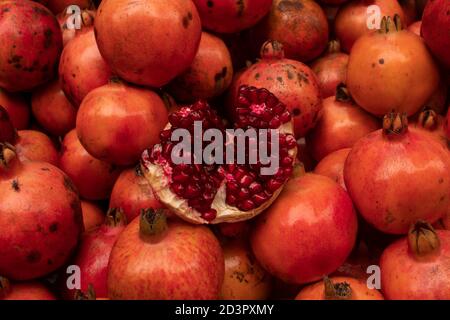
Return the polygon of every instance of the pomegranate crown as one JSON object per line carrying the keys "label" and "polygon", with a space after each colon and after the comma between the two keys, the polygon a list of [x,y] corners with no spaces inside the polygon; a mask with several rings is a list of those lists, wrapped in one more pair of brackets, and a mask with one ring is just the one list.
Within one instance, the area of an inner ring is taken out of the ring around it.
{"label": "pomegranate crown", "polygon": [[393,19],[389,16],[384,16],[381,21],[380,28],[378,32],[386,34],[388,33],[397,32],[403,30],[403,28],[400,16],[397,14],[395,14]]}

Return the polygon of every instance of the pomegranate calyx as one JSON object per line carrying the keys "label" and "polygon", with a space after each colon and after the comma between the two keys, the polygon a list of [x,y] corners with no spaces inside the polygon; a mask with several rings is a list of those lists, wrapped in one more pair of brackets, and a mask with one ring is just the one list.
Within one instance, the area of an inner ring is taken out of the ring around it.
{"label": "pomegranate calyx", "polygon": [[104,224],[110,227],[126,226],[127,222],[126,215],[125,216],[124,212],[122,208],[110,208],[107,213],[106,215]]}
{"label": "pomegranate calyx", "polygon": [[8,143],[0,143],[0,170],[3,169],[9,168],[14,160],[15,159],[17,159],[16,150],[15,152],[15,147]]}
{"label": "pomegranate calyx", "polygon": [[341,282],[333,283],[333,282],[329,277],[325,277],[323,281],[324,281],[324,287],[325,299],[328,300],[350,300],[352,296],[352,290],[350,286],[347,282]]}
{"label": "pomegranate calyx", "polygon": [[439,252],[440,248],[440,240],[435,230],[429,222],[423,221],[419,221],[412,225],[408,233],[408,244],[409,248],[413,255],[417,258],[423,258],[428,257]]}
{"label": "pomegranate calyx", "polygon": [[82,290],[78,289],[75,291],[74,296],[74,300],[96,300],[96,294],[92,284],[90,284],[89,283],[87,292],[83,292]]}
{"label": "pomegranate calyx", "polygon": [[262,59],[283,59],[284,57],[284,52],[283,45],[279,42],[275,40],[268,40],[263,44],[261,48],[260,55]]}
{"label": "pomegranate calyx", "polygon": [[408,127],[408,123],[407,116],[405,113],[400,113],[392,112],[384,116],[383,121],[383,132],[385,135],[389,137],[393,137],[402,135],[407,132]]}
{"label": "pomegranate calyx", "polygon": [[0,276],[0,298],[2,298],[6,297],[9,293],[11,289],[10,283],[8,279],[4,277]]}
{"label": "pomegranate calyx", "polygon": [[397,32],[403,30],[403,27],[400,16],[396,14],[393,19],[389,16],[384,16],[381,21],[379,32],[383,34],[391,33],[393,32]]}
{"label": "pomegranate calyx", "polygon": [[140,236],[154,236],[161,235],[168,229],[167,222],[167,216],[164,209],[159,209],[155,210],[151,208],[147,209],[141,209],[140,226]]}
{"label": "pomegranate calyx", "polygon": [[351,102],[353,101],[349,91],[347,87],[344,83],[340,83],[336,88],[336,93],[335,97],[336,101],[343,102]]}
{"label": "pomegranate calyx", "polygon": [[341,52],[341,46],[339,41],[337,40],[332,40],[328,43],[328,46],[327,50],[328,54],[333,54]]}
{"label": "pomegranate calyx", "polygon": [[433,110],[428,108],[425,108],[419,115],[418,122],[417,122],[419,126],[423,128],[431,131],[435,129],[438,125],[438,117],[437,113]]}

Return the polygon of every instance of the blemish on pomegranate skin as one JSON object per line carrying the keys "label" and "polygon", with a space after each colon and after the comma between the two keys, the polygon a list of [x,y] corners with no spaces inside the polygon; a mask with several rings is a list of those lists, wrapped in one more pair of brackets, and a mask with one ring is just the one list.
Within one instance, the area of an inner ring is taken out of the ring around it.
{"label": "blemish on pomegranate skin", "polygon": [[188,28],[191,21],[192,21],[193,17],[191,12],[188,12],[187,16],[184,16],[182,20],[183,26],[183,27],[187,29]]}
{"label": "blemish on pomegranate skin", "polygon": [[33,250],[26,256],[26,260],[30,263],[35,263],[39,261],[41,259],[41,255],[39,251],[35,250]]}
{"label": "blemish on pomegranate skin", "polygon": [[294,10],[300,10],[304,7],[302,3],[297,1],[292,1],[284,0],[286,1],[282,1],[278,4],[277,8],[280,12],[284,12]]}
{"label": "blemish on pomegranate skin", "polygon": [[207,6],[208,8],[212,8],[214,5],[213,1],[209,0],[207,2]]}
{"label": "blemish on pomegranate skin", "polygon": [[383,65],[385,61],[382,57],[380,60],[379,58],[379,64]]}
{"label": "blemish on pomegranate skin", "polygon": [[15,192],[20,192],[20,188],[19,181],[16,179],[14,179],[11,184],[12,188]]}
{"label": "blemish on pomegranate skin", "polygon": [[59,223],[56,222],[52,223],[49,227],[49,232],[53,233],[57,231],[58,229],[58,224]]}
{"label": "blemish on pomegranate skin", "polygon": [[238,0],[236,3],[238,9],[237,12],[237,16],[240,17],[243,15],[245,9],[245,5],[244,0]]}
{"label": "blemish on pomegranate skin", "polygon": [[77,193],[77,190],[72,181],[66,176],[64,176],[63,181],[63,183],[65,187],[67,190],[72,192]]}

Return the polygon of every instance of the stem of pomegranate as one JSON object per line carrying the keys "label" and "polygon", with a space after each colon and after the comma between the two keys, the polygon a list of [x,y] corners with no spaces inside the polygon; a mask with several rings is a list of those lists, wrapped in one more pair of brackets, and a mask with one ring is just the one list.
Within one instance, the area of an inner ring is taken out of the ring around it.
{"label": "stem of pomegranate", "polygon": [[352,99],[348,90],[345,84],[343,83],[341,83],[337,86],[336,91],[336,101],[343,102],[348,102],[352,101]]}
{"label": "stem of pomegranate", "polygon": [[391,137],[400,136],[407,132],[408,126],[408,122],[406,114],[402,114],[397,112],[392,112],[384,116],[383,121],[383,132],[386,136]]}
{"label": "stem of pomegranate", "polygon": [[408,234],[408,245],[411,253],[418,259],[428,259],[433,256],[439,253],[440,249],[440,240],[435,230],[429,222],[423,221],[419,221],[414,224],[411,227]]}
{"label": "stem of pomegranate", "polygon": [[86,293],[80,290],[76,290],[74,294],[74,300],[96,300],[96,294],[92,284],[88,284],[88,289]]}
{"label": "stem of pomegranate", "polygon": [[140,224],[140,235],[144,237],[152,237],[156,236],[161,235],[167,230],[167,219],[166,215],[162,209],[155,210],[150,208],[148,209],[144,209],[141,211]]}
{"label": "stem of pomegranate", "polygon": [[5,297],[9,294],[10,290],[11,289],[9,280],[7,278],[0,276],[0,298],[4,298]]}
{"label": "stem of pomegranate", "polygon": [[127,220],[123,210],[122,208],[112,208],[107,211],[104,224],[110,227],[124,226],[127,224]]}
{"label": "stem of pomegranate", "polygon": [[333,283],[333,282],[330,278],[326,277],[324,279],[324,285],[325,299],[328,300],[350,300],[352,296],[352,290],[349,284],[345,282]]}
{"label": "stem of pomegranate", "polygon": [[428,130],[432,130],[436,129],[438,122],[438,118],[437,114],[434,110],[430,109],[424,109],[420,114],[418,120],[418,124],[423,128]]}

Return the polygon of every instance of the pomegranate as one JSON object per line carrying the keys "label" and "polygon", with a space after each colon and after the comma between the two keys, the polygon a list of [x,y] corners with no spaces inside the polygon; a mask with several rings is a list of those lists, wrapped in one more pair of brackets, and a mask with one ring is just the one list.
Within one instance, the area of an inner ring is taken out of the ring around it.
{"label": "pomegranate", "polygon": [[246,0],[242,1],[228,0],[211,0],[207,1],[203,0],[194,0],[194,1],[199,13],[203,27],[214,32],[221,33],[235,33],[253,26],[269,12],[272,4],[272,0]]}
{"label": "pomegranate", "polygon": [[62,46],[62,37],[58,22],[53,14],[46,8],[40,4],[26,0],[8,0],[0,2],[0,36],[2,43],[0,50],[0,87],[12,92],[23,91],[27,91],[50,80],[54,75],[54,71],[57,65]]}
{"label": "pomegranate", "polygon": [[317,165],[314,170],[314,173],[328,177],[335,181],[345,189],[346,189],[344,178],[344,165],[351,148],[345,148],[333,152],[324,157]]}
{"label": "pomegranate", "polygon": [[59,156],[54,144],[50,138],[42,132],[34,130],[18,130],[18,137],[15,143],[15,147],[17,154],[21,161],[29,160],[32,161],[46,162],[58,167],[59,161]]}
{"label": "pomegranate", "polygon": [[137,162],[143,150],[159,142],[158,134],[163,129],[167,122],[167,111],[163,102],[159,96],[152,91],[119,83],[111,83],[91,91],[86,97],[80,107],[77,116],[76,128],[79,139],[84,148],[93,156],[101,160],[120,165],[130,165]]}
{"label": "pomegranate", "polygon": [[350,199],[346,192],[336,183],[329,178],[314,174],[307,174],[301,177],[290,179],[277,201],[262,215],[257,220],[251,235],[251,244],[256,258],[269,273],[288,283],[302,284],[318,280],[336,270],[348,257],[355,243],[357,230],[357,218]]}
{"label": "pomegranate", "polygon": [[42,284],[37,282],[17,283],[12,284],[5,278],[0,276],[0,300],[56,300],[56,298],[52,292]]}
{"label": "pomegranate", "polygon": [[94,203],[92,202],[82,200],[81,203],[82,213],[83,217],[84,229],[85,233],[93,230],[100,226],[104,221],[105,219],[105,215],[101,208]]}
{"label": "pomegranate", "polygon": [[432,138],[433,138],[440,143],[445,147],[448,147],[448,144],[444,129],[444,125],[445,121],[444,117],[438,115],[435,111],[431,109],[426,108],[422,111],[421,111],[414,121],[411,126],[412,129],[421,131],[430,134]]}
{"label": "pomegranate", "polygon": [[314,168],[317,164],[316,160],[312,157],[310,148],[307,146],[305,138],[302,138],[297,141],[298,145],[298,150],[297,157],[301,164],[303,165],[306,172],[309,172],[314,170]]}
{"label": "pomegranate", "polygon": [[233,103],[238,95],[238,91],[241,86],[245,85],[265,88],[274,94],[281,102],[285,104],[293,116],[295,133],[297,138],[304,136],[310,129],[314,127],[319,111],[322,107],[321,95],[318,81],[312,70],[300,62],[288,59],[284,59],[284,52],[281,44],[274,41],[268,41],[262,46],[261,53],[262,60],[254,64],[247,69],[238,77],[234,80],[230,93],[230,101],[228,107],[233,113]]}
{"label": "pomegranate", "polygon": [[15,129],[10,119],[7,111],[0,105],[0,141],[7,142],[13,144],[17,138],[17,134]]}
{"label": "pomegranate", "polygon": [[217,299],[221,288],[224,276],[224,258],[218,241],[207,227],[188,224],[176,221],[167,221],[163,209],[156,211],[151,209],[143,211],[142,215],[131,222],[120,235],[112,250],[109,262],[107,283],[109,299],[178,300]]}
{"label": "pomegranate", "polygon": [[[225,129],[222,121],[214,110],[205,102],[201,101],[185,107],[169,116],[169,124],[161,134],[161,143],[146,151],[141,160],[143,172],[160,201],[182,218],[193,223],[207,223],[236,222],[250,219],[265,209],[276,199],[287,179],[291,176],[297,147],[292,128],[292,118],[285,105],[266,89],[241,86],[236,103],[234,128],[274,129],[278,132],[279,152],[271,154],[270,165],[279,165],[270,173],[265,173],[268,163],[262,163],[261,154],[257,155],[261,141],[257,142],[257,135],[261,136],[261,130],[252,137],[244,138],[244,145],[238,150],[240,139],[237,134],[224,139]],[[192,152],[187,155],[188,159],[179,164],[174,164],[172,151],[177,145],[171,141],[172,132],[182,129],[192,132],[188,141],[190,149],[197,139],[202,139],[202,150],[211,148],[202,138],[204,133],[211,129],[218,129],[222,136],[217,141],[219,152],[223,152],[224,165],[209,158],[199,164]],[[273,142],[270,134],[265,144],[266,150],[272,149]],[[195,121],[202,124],[201,132],[195,133]],[[226,150],[232,148],[232,153]]]}
{"label": "pomegranate", "polygon": [[450,231],[444,230],[436,230],[429,224],[420,220],[412,226],[408,232],[408,236],[393,243],[383,252],[380,263],[382,291],[385,297],[392,300],[450,300]]}
{"label": "pomegranate", "polygon": [[225,273],[224,280],[221,291],[220,298],[224,300],[264,300],[268,299],[271,292],[272,282],[272,278],[261,266],[256,260],[246,242],[237,240],[229,243],[224,246],[223,250],[225,265]]}
{"label": "pomegranate", "polygon": [[77,254],[74,260],[74,264],[80,267],[81,275],[81,286],[80,290],[87,291],[90,284],[93,287],[96,297],[108,298],[107,285],[107,269],[111,251],[117,239],[126,226],[126,217],[121,209],[110,209],[106,216],[104,223],[98,228],[84,234],[81,240]]}
{"label": "pomegranate", "polygon": [[59,76],[62,89],[70,101],[77,107],[79,106],[88,93],[97,88],[107,84],[112,76],[110,68],[100,54],[95,39],[94,31],[92,29],[79,35],[70,42],[64,49],[61,56],[61,61],[59,67]]}
{"label": "pomegranate", "polygon": [[377,6],[380,10],[379,14],[382,16],[390,16],[399,15],[402,21],[405,21],[405,16],[402,8],[397,0],[358,0],[354,1],[350,1],[345,5],[339,9],[335,22],[335,33],[341,44],[342,48],[345,52],[350,52],[355,42],[362,36],[370,33],[374,30],[380,28],[379,22],[377,21],[378,13],[375,9],[370,10],[369,6]]}
{"label": "pomegranate", "polygon": [[382,295],[377,289],[369,289],[365,281],[349,277],[336,277],[330,278],[326,277],[324,280],[308,286],[302,289],[295,299],[298,300],[384,300]]}
{"label": "pomegranate", "polygon": [[320,86],[322,98],[326,98],[334,95],[336,91],[336,87],[341,83],[346,84],[347,70],[349,55],[340,52],[340,45],[338,41],[334,40],[330,41],[327,54],[315,61],[311,66],[311,68],[316,75]]}
{"label": "pomegranate", "polygon": [[239,221],[241,222],[227,223],[222,223],[217,225],[220,234],[227,239],[240,239],[247,238],[250,226],[248,221]]}
{"label": "pomegranate", "polygon": [[135,84],[160,87],[166,84],[186,70],[192,64],[198,48],[201,36],[201,21],[194,3],[190,0],[174,0],[170,1],[150,0],[141,1],[129,0],[102,0],[95,21],[96,38],[100,52],[115,73],[124,79]]}
{"label": "pomegranate", "polygon": [[56,14],[60,13],[68,7],[73,5],[77,6],[81,9],[85,9],[94,7],[93,1],[91,0],[40,0],[36,2],[38,2],[42,3],[48,8],[56,15]]}
{"label": "pomegranate", "polygon": [[416,0],[398,0],[398,2],[401,6],[404,14],[405,24],[409,26],[417,20],[417,9]]}
{"label": "pomegranate", "polygon": [[449,198],[450,182],[450,159],[448,149],[427,134],[414,130],[408,130],[406,115],[392,113],[384,117],[383,129],[372,133],[361,139],[355,144],[348,156],[344,169],[344,178],[347,189],[356,207],[364,219],[380,231],[391,234],[406,234],[411,223],[420,219],[434,223],[446,213],[450,204]]}
{"label": "pomegranate", "polygon": [[122,172],[115,183],[111,193],[109,207],[112,208],[121,208],[126,216],[127,221],[131,221],[139,215],[142,209],[150,208],[155,209],[163,208],[163,206],[156,197],[148,181],[144,177],[142,172],[140,166],[135,166],[137,167],[127,169]]}
{"label": "pomegranate", "polygon": [[29,124],[30,113],[30,109],[27,101],[22,95],[18,94],[10,93],[0,88],[0,106],[6,109],[9,115],[10,120],[16,129],[19,130],[27,129]]}
{"label": "pomegranate", "polygon": [[437,88],[439,83],[439,71],[424,43],[420,37],[406,30],[402,30],[401,22],[399,16],[395,16],[394,21],[389,17],[383,17],[381,29],[361,37],[355,44],[350,54],[347,78],[347,85],[352,96],[358,105],[374,115],[381,116],[393,110],[397,112],[405,112],[408,116],[417,112],[425,103]]}
{"label": "pomegranate", "polygon": [[197,54],[192,64],[187,71],[182,74],[172,81],[169,87],[171,92],[177,100],[194,102],[199,99],[210,99],[219,96],[228,88],[232,81],[233,75],[233,68],[230,54],[225,44],[220,38],[203,31]]}
{"label": "pomegranate", "polygon": [[61,145],[60,167],[71,179],[82,197],[89,200],[100,200],[108,198],[110,194],[115,182],[121,171],[119,167],[97,159],[91,156],[84,148],[81,144],[78,138],[75,130],[71,130],[64,138]]}
{"label": "pomegranate", "polygon": [[450,12],[450,2],[446,0],[434,0],[432,1],[428,1],[423,13],[421,33],[426,43],[435,56],[448,68],[450,69],[450,38],[447,31],[450,29],[450,15],[447,13]]}
{"label": "pomegranate", "polygon": [[380,128],[380,125],[378,120],[355,104],[352,100],[345,86],[340,85],[337,89],[336,96],[326,98],[323,103],[323,107],[319,114],[318,122],[314,129],[310,132],[306,139],[308,147],[311,148],[311,155],[318,161],[332,152],[340,149],[352,147],[359,139]]}
{"label": "pomegranate", "polygon": [[82,218],[80,202],[72,182],[57,168],[48,163],[36,162],[21,162],[18,158],[13,147],[7,144],[0,144],[0,227],[1,231],[0,236],[0,274],[14,280],[28,280],[46,275],[62,266],[68,259],[75,248],[82,229]]}
{"label": "pomegranate", "polygon": [[63,46],[66,46],[68,42],[72,40],[77,35],[84,32],[91,27],[93,28],[96,11],[94,10],[85,9],[80,12],[79,15],[72,10],[69,6],[66,10],[60,11],[57,17],[62,32],[63,40]]}
{"label": "pomegranate", "polygon": [[407,30],[414,33],[418,36],[421,36],[421,29],[422,21],[417,21],[409,25]]}
{"label": "pomegranate", "polygon": [[266,40],[274,40],[283,44],[287,58],[297,60],[304,62],[310,61],[318,57],[326,48],[328,41],[329,28],[327,18],[321,7],[315,1],[309,0],[274,0],[269,14],[254,28],[252,40],[256,44],[257,48]]}
{"label": "pomegranate", "polygon": [[33,92],[32,99],[32,112],[38,123],[48,132],[56,136],[63,136],[75,127],[76,116],[77,110],[67,99],[62,90],[58,81],[54,81],[46,85]]}

